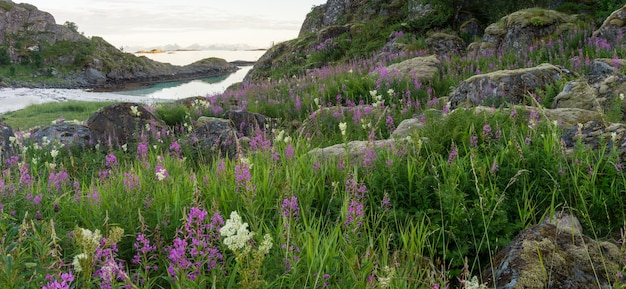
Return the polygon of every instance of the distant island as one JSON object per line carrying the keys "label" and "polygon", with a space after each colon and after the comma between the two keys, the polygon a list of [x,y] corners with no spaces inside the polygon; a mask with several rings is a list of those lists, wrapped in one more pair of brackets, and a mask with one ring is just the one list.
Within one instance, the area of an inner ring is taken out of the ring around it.
{"label": "distant island", "polygon": [[[153,48],[155,49],[150,49],[148,50],[144,49],[135,51],[134,53],[137,54],[156,54],[165,53],[182,52],[193,51],[214,50],[219,50],[217,49],[177,49],[173,50],[161,49]],[[247,49],[243,50],[233,49],[224,49],[222,50],[231,51],[265,51],[268,49],[264,48],[257,48],[253,49]]]}

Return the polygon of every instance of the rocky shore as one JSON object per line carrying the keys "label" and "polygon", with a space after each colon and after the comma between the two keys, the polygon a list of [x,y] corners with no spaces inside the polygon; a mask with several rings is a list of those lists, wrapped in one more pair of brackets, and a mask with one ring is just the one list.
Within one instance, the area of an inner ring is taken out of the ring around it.
{"label": "rocky shore", "polygon": [[[94,36],[87,38],[70,25],[58,25],[50,13],[39,10],[33,5],[5,0],[0,8],[0,64],[8,69],[0,71],[0,87],[27,88],[113,89],[118,89],[130,84],[143,84],[223,76],[233,73],[238,69],[237,64],[218,58],[207,58],[185,66],[180,66],[154,61],[146,57],[123,52],[100,37]],[[23,43],[30,43],[26,47]]]}

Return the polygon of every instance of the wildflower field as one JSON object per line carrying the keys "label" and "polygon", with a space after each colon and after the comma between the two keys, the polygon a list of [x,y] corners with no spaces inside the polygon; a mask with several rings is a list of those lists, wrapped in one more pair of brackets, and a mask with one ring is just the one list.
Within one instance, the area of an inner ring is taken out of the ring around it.
{"label": "wildflower field", "polygon": [[[588,72],[590,61],[597,58],[624,58],[624,48],[608,46],[590,37],[591,30],[564,34],[544,45],[525,51],[496,51],[443,56],[439,76],[429,82],[387,70],[385,66],[426,52],[367,58],[247,85],[197,101],[193,107],[165,104],[147,108],[171,125],[171,130],[150,130],[135,142],[102,144],[92,147],[64,146],[52,141],[35,143],[25,128],[17,132],[11,143],[14,154],[4,157],[0,177],[0,288],[480,288],[476,277],[519,231],[542,220],[546,215],[566,209],[579,217],[587,235],[617,243],[625,220],[626,178],[620,152],[608,141],[593,151],[581,146],[566,154],[559,138],[567,128],[544,118],[542,113],[568,79],[563,79],[561,87],[552,87],[527,95],[531,110],[499,103],[483,114],[461,109],[450,111],[443,100],[455,85],[472,75],[503,69],[530,67],[546,62],[564,67],[582,76]],[[233,157],[208,155],[190,145],[187,133],[199,116],[220,116],[232,108],[260,113],[276,120],[274,128],[259,132]],[[309,153],[312,149],[361,140],[387,139],[403,119],[419,118],[425,125],[387,147],[367,146],[361,158],[344,157],[323,159]],[[621,92],[615,90],[611,109],[604,112],[607,121],[622,122]],[[621,287],[620,273],[600,270],[596,274],[608,274]]]}

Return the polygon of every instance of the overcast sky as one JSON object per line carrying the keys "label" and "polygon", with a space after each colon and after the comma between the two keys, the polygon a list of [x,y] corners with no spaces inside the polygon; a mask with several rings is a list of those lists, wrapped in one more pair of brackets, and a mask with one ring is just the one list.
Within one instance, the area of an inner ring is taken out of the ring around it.
{"label": "overcast sky", "polygon": [[100,36],[117,47],[145,47],[177,44],[183,47],[196,43],[201,45],[220,44],[248,44],[255,47],[267,47],[273,42],[279,42],[295,38],[306,15],[314,5],[324,4],[327,0],[155,0],[12,0],[17,3],[24,2],[37,6],[41,10],[51,13],[59,25],[67,21],[74,22],[78,27],[78,31],[88,36]]}

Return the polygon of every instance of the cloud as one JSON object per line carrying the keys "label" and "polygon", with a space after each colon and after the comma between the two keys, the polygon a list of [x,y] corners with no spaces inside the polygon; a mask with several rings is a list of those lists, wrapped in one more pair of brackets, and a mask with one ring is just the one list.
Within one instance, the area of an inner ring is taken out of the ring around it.
{"label": "cloud", "polygon": [[201,42],[196,39],[210,35],[207,44],[211,41],[219,43],[242,43],[250,39],[266,39],[256,41],[265,43],[286,40],[282,37],[296,37],[306,14],[313,3],[322,4],[326,0],[230,0],[226,1],[220,0],[176,0],[172,1],[156,0],[30,0],[38,8],[51,13],[59,24],[68,21],[76,23],[79,31],[83,32],[88,36],[101,36],[114,45],[147,41],[152,45],[177,42],[184,43]]}

